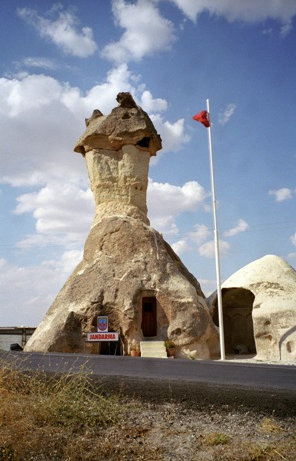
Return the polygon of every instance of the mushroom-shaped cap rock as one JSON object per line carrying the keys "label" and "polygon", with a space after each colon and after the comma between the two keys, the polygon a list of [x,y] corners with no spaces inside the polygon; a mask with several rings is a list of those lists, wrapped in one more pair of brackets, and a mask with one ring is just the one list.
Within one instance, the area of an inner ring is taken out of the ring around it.
{"label": "mushroom-shaped cap rock", "polygon": [[130,93],[126,92],[122,92],[117,95],[117,100],[119,104],[109,115],[105,116],[98,110],[95,110],[90,118],[86,120],[86,128],[85,133],[80,137],[73,150],[84,155],[88,151],[94,149],[104,149],[117,150],[121,149],[123,145],[135,145],[139,148],[149,152],[151,156],[156,154],[162,147],[160,135],[158,135],[152,122],[147,113],[140,108],[135,102]]}

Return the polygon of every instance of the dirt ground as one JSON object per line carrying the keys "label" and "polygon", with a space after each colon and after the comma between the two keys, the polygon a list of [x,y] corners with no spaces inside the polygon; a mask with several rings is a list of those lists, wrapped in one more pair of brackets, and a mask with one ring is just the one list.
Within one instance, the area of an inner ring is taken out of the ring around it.
{"label": "dirt ground", "polygon": [[[210,401],[205,399],[208,391],[198,399],[191,398],[190,388],[185,396],[169,394],[165,388],[164,399],[160,388],[151,387],[150,395],[144,395],[143,386],[137,396],[113,389],[111,381],[98,385],[86,374],[65,376],[58,379],[23,373],[10,369],[3,363],[0,367],[0,461],[142,461],[271,461],[296,461],[296,418],[295,399],[288,400],[289,404],[285,408],[284,400],[268,394],[269,407],[259,406],[263,395],[250,406],[235,400],[234,391],[230,392],[231,399],[225,400],[222,390],[218,389],[219,398]],[[150,388],[147,381],[144,387]],[[294,405],[291,412],[289,406]],[[131,388],[135,389],[133,382]]]}
{"label": "dirt ground", "polygon": [[97,453],[97,457],[83,459],[112,460],[119,459],[128,461],[137,460],[154,461],[158,460],[169,461],[218,461],[223,460],[244,461],[283,460],[296,461],[296,421],[291,417],[279,417],[258,413],[254,411],[234,410],[226,405],[220,407],[214,406],[202,409],[187,404],[177,403],[153,404],[138,401],[131,402],[129,409],[115,426],[106,428],[99,436],[89,435],[93,440],[94,446],[103,446],[105,451]]}

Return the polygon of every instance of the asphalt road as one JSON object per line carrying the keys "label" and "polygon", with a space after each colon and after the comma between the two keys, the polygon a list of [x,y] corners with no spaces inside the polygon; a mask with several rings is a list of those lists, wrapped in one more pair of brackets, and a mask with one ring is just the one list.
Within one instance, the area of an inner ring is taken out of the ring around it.
{"label": "asphalt road", "polygon": [[230,362],[224,361],[198,361],[175,359],[161,359],[95,355],[51,353],[45,354],[40,353],[8,352],[2,353],[1,357],[12,365],[23,370],[44,371],[50,373],[75,373],[83,371],[91,374],[92,378],[99,382],[102,389],[119,391],[155,401],[169,399],[174,399],[202,404],[217,404],[253,407],[285,414],[296,414],[296,366]]}

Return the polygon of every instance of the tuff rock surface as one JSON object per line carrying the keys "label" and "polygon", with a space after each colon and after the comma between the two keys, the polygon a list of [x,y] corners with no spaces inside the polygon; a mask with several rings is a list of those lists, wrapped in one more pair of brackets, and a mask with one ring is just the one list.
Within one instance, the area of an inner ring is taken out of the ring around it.
{"label": "tuff rock surface", "polygon": [[119,93],[116,98],[119,104],[108,116],[104,116],[101,111],[95,110],[90,118],[85,120],[87,129],[74,147],[74,151],[83,154],[88,151],[96,148],[101,149],[117,150],[121,148],[125,145],[136,145],[144,151],[148,151],[152,155],[156,155],[156,152],[161,149],[161,138],[157,133],[152,122],[146,112],[141,109],[135,102],[129,93]]}
{"label": "tuff rock surface", "polygon": [[[283,259],[274,255],[267,255],[247,265],[235,273],[222,284],[222,295],[225,327],[231,327],[231,332],[225,331],[225,341],[227,353],[227,346],[237,347],[236,353],[242,353],[257,352],[256,360],[275,361],[280,360],[290,362],[296,362],[296,271]],[[217,302],[215,293],[208,301],[212,310],[215,310]],[[255,350],[252,352],[251,336],[253,334]],[[246,328],[249,323],[248,318],[251,314],[251,322],[250,329]]]}
{"label": "tuff rock surface", "polygon": [[136,105],[130,94],[121,92],[117,98],[119,105],[106,117],[96,110],[91,118],[86,120],[86,130],[74,148],[85,157],[96,207],[94,222],[85,244],[83,259],[67,281],[26,346],[26,351],[98,352],[98,343],[85,343],[86,332],[95,331],[97,315],[109,315],[109,331],[119,331],[122,341],[124,354],[128,354],[133,346],[143,340],[142,321],[142,297],[155,297],[157,301],[157,335],[153,339],[164,340],[168,338],[176,343],[178,357],[207,358],[218,343],[218,334],[207,307],[204,296],[196,279],[185,267],[169,245],[157,231],[150,227],[147,215],[146,196],[148,177],[149,159],[161,146],[161,140],[147,114]]}

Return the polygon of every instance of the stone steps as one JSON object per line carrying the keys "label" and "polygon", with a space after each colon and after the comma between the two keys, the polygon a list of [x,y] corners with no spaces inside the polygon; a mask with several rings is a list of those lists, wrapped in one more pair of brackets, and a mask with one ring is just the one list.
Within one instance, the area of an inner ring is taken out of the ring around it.
{"label": "stone steps", "polygon": [[141,357],[166,358],[167,358],[167,353],[164,341],[141,341],[140,343]]}

